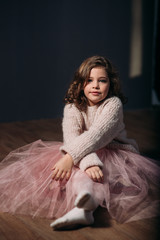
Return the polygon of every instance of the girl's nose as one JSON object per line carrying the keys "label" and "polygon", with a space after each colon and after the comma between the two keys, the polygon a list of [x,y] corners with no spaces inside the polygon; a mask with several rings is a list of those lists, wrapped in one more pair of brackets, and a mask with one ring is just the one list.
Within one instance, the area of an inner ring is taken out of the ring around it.
{"label": "girl's nose", "polygon": [[93,81],[93,88],[99,88],[99,82],[97,81]]}

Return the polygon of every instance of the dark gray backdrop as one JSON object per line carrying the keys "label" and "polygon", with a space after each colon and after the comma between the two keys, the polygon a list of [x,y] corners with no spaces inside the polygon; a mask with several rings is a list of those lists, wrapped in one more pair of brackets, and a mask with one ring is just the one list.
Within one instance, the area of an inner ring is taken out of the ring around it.
{"label": "dark gray backdrop", "polygon": [[45,118],[54,118],[62,116],[63,108],[63,97],[75,70],[84,58],[97,54],[108,56],[118,68],[123,84],[123,89],[129,100],[126,108],[130,109],[151,107],[152,67],[152,55],[153,43],[154,21],[154,1],[146,0],[142,0],[142,73],[138,77],[130,79],[129,75],[131,32],[131,24],[132,0],[77,0],[46,0],[18,1],[6,0],[0,2],[1,32],[0,58],[1,62],[0,65],[1,69],[0,74],[0,121],[12,121]]}

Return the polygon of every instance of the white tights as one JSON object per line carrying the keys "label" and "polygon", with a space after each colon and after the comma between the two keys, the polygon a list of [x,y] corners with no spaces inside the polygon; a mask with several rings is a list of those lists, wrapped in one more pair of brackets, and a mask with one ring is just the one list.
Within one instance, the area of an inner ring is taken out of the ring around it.
{"label": "white tights", "polygon": [[[65,228],[73,228],[78,225],[89,225],[93,224],[94,220],[93,215],[93,211],[99,206],[98,202],[94,196],[93,189],[93,181],[86,175],[82,172],[81,171],[77,171],[71,178],[67,184],[66,185],[66,195],[70,193],[71,188],[76,197],[74,205],[76,206],[73,209],[63,216],[59,218],[50,224],[50,226],[54,228],[54,230],[58,230]],[[78,185],[76,179],[78,176],[78,180],[79,178]]]}

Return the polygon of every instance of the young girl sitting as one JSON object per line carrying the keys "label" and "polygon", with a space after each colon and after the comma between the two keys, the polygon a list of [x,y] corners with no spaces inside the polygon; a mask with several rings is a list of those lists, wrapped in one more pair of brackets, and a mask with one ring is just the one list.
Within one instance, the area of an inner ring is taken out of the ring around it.
{"label": "young girl sitting", "polygon": [[94,56],[85,60],[78,69],[68,90],[65,98],[66,104],[64,109],[63,126],[63,133],[64,143],[54,142],[47,142],[37,141],[12,152],[2,161],[0,173],[0,211],[14,213],[51,218],[59,218],[50,224],[52,228],[59,229],[76,225],[90,225],[94,222],[93,215],[93,211],[99,206],[103,207],[107,209],[111,217],[121,223],[155,216],[158,214],[157,210],[159,202],[158,197],[158,185],[160,177],[160,168],[153,160],[145,158],[139,154],[137,145],[135,141],[127,138],[125,127],[123,120],[123,103],[127,102],[120,90],[118,75],[109,60],[100,56]]}

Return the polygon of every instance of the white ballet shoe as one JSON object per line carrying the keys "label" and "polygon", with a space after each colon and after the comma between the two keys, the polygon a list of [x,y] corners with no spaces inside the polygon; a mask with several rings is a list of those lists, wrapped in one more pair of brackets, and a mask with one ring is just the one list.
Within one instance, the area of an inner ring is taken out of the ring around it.
{"label": "white ballet shoe", "polygon": [[86,191],[82,192],[79,194],[78,195],[76,199],[74,205],[75,203],[75,206],[79,208],[84,208],[82,209],[91,211],[95,210],[97,207],[97,205],[93,198],[89,192],[84,192]]}
{"label": "white ballet shoe", "polygon": [[93,212],[89,211],[84,211],[86,210],[82,209],[76,207],[74,208],[62,217],[59,218],[50,224],[51,227],[55,230],[65,229],[68,228],[72,229],[78,226],[79,225],[89,225],[93,224],[94,220],[93,216]]}

